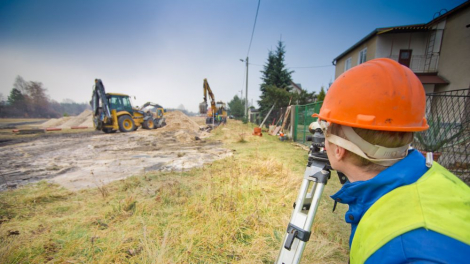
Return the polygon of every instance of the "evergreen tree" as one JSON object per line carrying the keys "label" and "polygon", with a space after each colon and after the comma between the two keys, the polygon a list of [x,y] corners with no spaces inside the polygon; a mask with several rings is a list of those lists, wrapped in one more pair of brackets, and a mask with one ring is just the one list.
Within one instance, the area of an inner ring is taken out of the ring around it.
{"label": "evergreen tree", "polygon": [[18,89],[14,88],[11,91],[9,96],[8,97],[8,104],[12,106],[16,106],[22,104],[24,104],[25,98],[23,94]]}
{"label": "evergreen tree", "polygon": [[296,101],[298,105],[303,105],[307,104],[312,103],[315,95],[315,91],[314,91],[310,93],[306,90],[302,89],[300,94],[298,94],[298,97]]}
{"label": "evergreen tree", "polygon": [[274,103],[279,107],[286,106],[288,105],[290,98],[297,96],[289,92],[292,81],[291,75],[294,71],[288,71],[284,62],[285,58],[285,47],[282,41],[279,41],[275,52],[269,51],[268,55],[268,59],[263,69],[261,78],[263,82],[260,87],[262,93],[258,102],[260,106],[260,111],[262,115],[267,113]]}
{"label": "evergreen tree", "polygon": [[244,100],[241,100],[236,94],[233,99],[228,103],[230,114],[232,115],[236,118],[241,118],[244,116],[244,112],[245,104]]}

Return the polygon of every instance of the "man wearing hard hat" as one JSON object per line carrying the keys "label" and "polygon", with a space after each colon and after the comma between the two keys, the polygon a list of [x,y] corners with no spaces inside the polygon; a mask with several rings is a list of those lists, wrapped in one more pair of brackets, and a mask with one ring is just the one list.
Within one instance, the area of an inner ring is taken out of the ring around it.
{"label": "man wearing hard hat", "polygon": [[470,263],[470,188],[453,174],[435,162],[430,166],[426,166],[426,160],[420,152],[408,148],[413,138],[413,132],[424,131],[428,126],[425,116],[425,95],[423,86],[415,74],[408,68],[391,59],[374,59],[350,69],[337,78],[328,91],[319,114],[314,114],[319,120],[325,135],[325,146],[330,163],[333,168],[344,173],[349,181],[332,198],[337,202],[350,205],[345,217],[346,222],[351,224],[350,249],[350,263]]}

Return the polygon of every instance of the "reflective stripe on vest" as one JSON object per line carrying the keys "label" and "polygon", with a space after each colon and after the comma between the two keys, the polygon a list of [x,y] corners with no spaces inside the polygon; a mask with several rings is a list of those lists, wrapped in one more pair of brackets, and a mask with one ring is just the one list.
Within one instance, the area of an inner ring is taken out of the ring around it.
{"label": "reflective stripe on vest", "polygon": [[354,236],[351,248],[350,259],[352,264],[363,263],[375,252],[392,239],[409,231],[422,227],[450,237],[470,245],[470,188],[457,177],[440,165],[434,162],[431,168],[415,183],[400,187],[386,194],[371,206],[360,221]]}

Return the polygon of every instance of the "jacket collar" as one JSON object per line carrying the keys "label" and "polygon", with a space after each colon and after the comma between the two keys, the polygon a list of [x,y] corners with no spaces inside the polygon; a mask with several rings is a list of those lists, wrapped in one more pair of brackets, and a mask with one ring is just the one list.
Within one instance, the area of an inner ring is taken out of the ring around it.
{"label": "jacket collar", "polygon": [[347,204],[350,206],[349,210],[346,214],[346,222],[354,224],[357,224],[369,207],[384,195],[398,187],[411,184],[417,181],[428,169],[425,165],[425,159],[422,154],[415,150],[410,150],[407,157],[386,169],[373,178],[366,181],[360,181],[344,184],[342,188],[335,194],[331,198],[340,203]]}

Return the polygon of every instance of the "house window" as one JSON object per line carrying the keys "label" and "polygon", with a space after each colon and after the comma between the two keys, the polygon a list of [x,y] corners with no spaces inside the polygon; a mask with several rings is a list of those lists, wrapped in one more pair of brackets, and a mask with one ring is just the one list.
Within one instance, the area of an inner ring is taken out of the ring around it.
{"label": "house window", "polygon": [[358,64],[360,64],[366,62],[366,60],[367,48],[365,48],[359,52]]}
{"label": "house window", "polygon": [[346,71],[351,68],[351,57],[349,57],[345,62],[345,66],[344,71]]}

